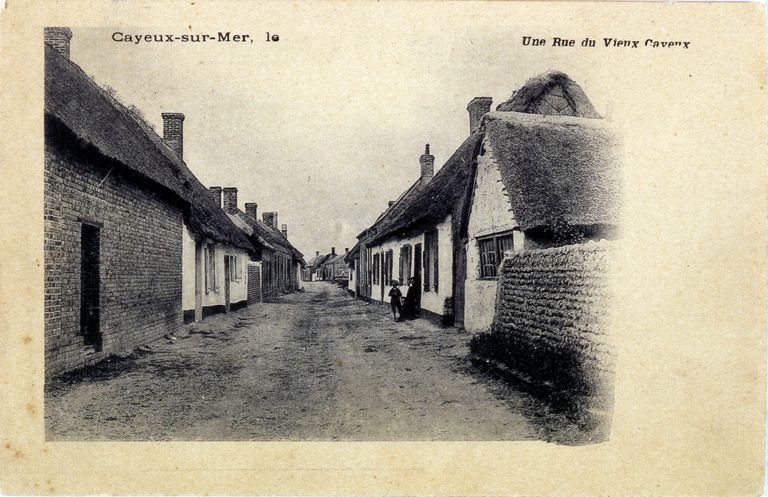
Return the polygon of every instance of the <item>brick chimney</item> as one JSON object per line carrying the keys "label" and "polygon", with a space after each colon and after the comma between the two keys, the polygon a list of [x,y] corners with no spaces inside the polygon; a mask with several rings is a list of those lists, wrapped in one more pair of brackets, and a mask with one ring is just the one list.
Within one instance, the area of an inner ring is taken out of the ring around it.
{"label": "brick chimney", "polygon": [[185,116],[181,113],[162,113],[163,123],[163,137],[166,142],[176,154],[180,160],[183,160],[183,123]]}
{"label": "brick chimney", "polygon": [[434,175],[434,156],[430,154],[430,148],[429,144],[426,144],[424,154],[420,156],[419,160],[421,169],[421,181],[427,182],[431,180]]}
{"label": "brick chimney", "polygon": [[332,257],[335,257],[336,256],[336,252],[335,247],[332,247],[331,249],[331,253]]}
{"label": "brick chimney", "polygon": [[391,201],[391,199],[388,203],[388,208],[392,207],[394,205],[395,201]]}
{"label": "brick chimney", "polygon": [[345,253],[346,255],[349,251],[349,248],[345,248]]}
{"label": "brick chimney", "polygon": [[70,59],[70,41],[72,37],[72,31],[66,27],[44,27],[44,41],[53,48],[65,57],[65,58]]}
{"label": "brick chimney", "polygon": [[469,112],[470,134],[474,132],[479,127],[482,116],[491,110],[492,97],[476,97],[471,100],[467,106],[467,111]]}
{"label": "brick chimney", "polygon": [[244,203],[245,213],[252,217],[254,220],[258,220],[258,208],[257,203]]}
{"label": "brick chimney", "polygon": [[282,224],[281,229],[281,231],[284,237],[287,239],[288,232],[288,228],[287,224]]}
{"label": "brick chimney", "polygon": [[237,210],[237,188],[233,187],[224,187],[223,190],[223,208],[225,212],[230,213],[235,213]]}
{"label": "brick chimney", "polygon": [[210,189],[209,190],[212,195],[215,204],[220,208],[222,207],[222,188],[218,186],[212,186],[208,188]]}
{"label": "brick chimney", "polygon": [[272,228],[277,229],[278,225],[278,212],[264,212],[262,215],[263,222]]}

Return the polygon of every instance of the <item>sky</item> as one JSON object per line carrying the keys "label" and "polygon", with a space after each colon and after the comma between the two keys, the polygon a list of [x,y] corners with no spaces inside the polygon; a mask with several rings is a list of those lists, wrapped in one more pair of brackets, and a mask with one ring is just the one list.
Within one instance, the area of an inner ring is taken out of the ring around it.
{"label": "sky", "polygon": [[278,211],[280,224],[287,224],[289,240],[307,256],[353,247],[357,234],[372,224],[383,210],[419,177],[419,157],[429,142],[437,171],[469,134],[467,103],[475,96],[492,96],[492,108],[505,100],[529,78],[549,69],[561,69],[579,83],[602,115],[610,106],[601,91],[606,87],[592,60],[580,65],[579,51],[543,51],[522,47],[520,33],[506,21],[481,16],[447,20],[438,14],[418,21],[362,14],[342,21],[276,23],[270,28],[280,36],[279,42],[265,42],[266,30],[260,25],[247,30],[257,41],[243,44],[137,44],[113,42],[112,33],[216,33],[222,26],[170,26],[159,28],[74,28],[70,57],[101,85],[110,85],[124,104],[137,106],[161,135],[163,112],[184,112],[184,160],[205,186],[237,187],[240,209],[245,202],[257,202],[260,212]]}

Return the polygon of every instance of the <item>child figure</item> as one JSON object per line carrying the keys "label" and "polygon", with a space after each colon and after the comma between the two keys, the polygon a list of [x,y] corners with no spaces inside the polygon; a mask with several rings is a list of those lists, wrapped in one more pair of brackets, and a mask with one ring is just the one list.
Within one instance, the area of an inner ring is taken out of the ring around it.
{"label": "child figure", "polygon": [[402,294],[399,288],[398,289],[399,283],[397,280],[392,280],[392,288],[389,293],[391,307],[392,309],[393,317],[396,322],[401,320],[402,316],[402,305],[401,300]]}

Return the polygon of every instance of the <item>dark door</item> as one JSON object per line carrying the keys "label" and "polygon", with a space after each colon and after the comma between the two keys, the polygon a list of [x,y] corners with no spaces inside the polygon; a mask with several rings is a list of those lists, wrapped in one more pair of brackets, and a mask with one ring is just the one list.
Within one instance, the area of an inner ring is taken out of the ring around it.
{"label": "dark door", "polygon": [[224,279],[225,301],[225,312],[230,312],[230,276],[231,256],[224,256]]}
{"label": "dark door", "polygon": [[100,273],[99,269],[100,263],[100,228],[89,224],[83,224],[81,234],[81,250],[80,325],[85,344],[100,350],[102,343],[100,329]]}
{"label": "dark door", "polygon": [[420,302],[421,288],[423,288],[423,283],[421,279],[422,267],[422,244],[419,243],[414,246],[414,261],[413,272],[414,284],[418,289],[417,296],[418,294],[416,305],[420,307]]}

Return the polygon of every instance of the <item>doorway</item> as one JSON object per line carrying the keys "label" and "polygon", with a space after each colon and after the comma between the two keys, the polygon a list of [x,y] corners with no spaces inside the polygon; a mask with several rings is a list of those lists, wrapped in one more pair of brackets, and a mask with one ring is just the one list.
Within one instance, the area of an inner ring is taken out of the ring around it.
{"label": "doorway", "polygon": [[102,339],[100,329],[100,228],[91,224],[83,223],[81,229],[81,240],[80,317],[80,330],[84,340],[84,344],[89,347],[94,347],[97,352],[102,348]]}
{"label": "doorway", "polygon": [[225,312],[230,312],[230,287],[232,264],[232,256],[224,256],[224,283],[225,305]]}

